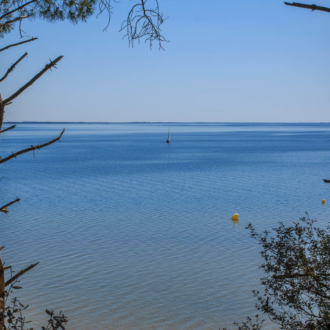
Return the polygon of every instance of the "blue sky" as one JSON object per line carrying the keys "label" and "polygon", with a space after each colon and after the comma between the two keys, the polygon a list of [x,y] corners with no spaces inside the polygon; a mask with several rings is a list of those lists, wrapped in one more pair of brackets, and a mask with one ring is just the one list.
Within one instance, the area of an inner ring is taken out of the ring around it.
{"label": "blue sky", "polygon": [[[76,25],[65,22],[51,23],[43,21],[26,22],[22,27],[29,36],[38,37],[37,41],[1,52],[1,72],[3,72],[26,51],[30,54],[1,85],[1,93],[4,98],[9,96],[43,68],[49,60],[64,54],[56,69],[47,73],[6,108],[5,121],[111,121],[116,122],[149,121],[256,122],[330,122],[330,14],[285,6],[281,0],[222,1],[160,0],[161,10],[168,19],[163,26],[163,33],[170,42],[165,45],[165,51],[159,51],[156,45],[150,52],[149,45],[142,43],[130,49],[126,40],[121,40],[124,34],[118,32],[122,21],[135,0],[123,0],[115,6],[110,27],[103,33],[103,28],[106,24],[106,16]],[[17,30],[1,41],[1,46],[20,41]],[[329,0],[318,0],[317,5],[329,6]]]}

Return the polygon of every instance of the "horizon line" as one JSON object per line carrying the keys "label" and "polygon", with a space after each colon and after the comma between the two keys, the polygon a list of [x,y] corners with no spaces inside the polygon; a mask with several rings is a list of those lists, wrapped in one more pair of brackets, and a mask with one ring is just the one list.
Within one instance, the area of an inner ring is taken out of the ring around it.
{"label": "horizon line", "polygon": [[210,122],[204,121],[206,122],[200,121],[183,122],[177,121],[178,122],[172,121],[169,122],[147,121],[120,122],[96,121],[95,122],[87,121],[4,121],[3,124],[329,124],[330,122],[273,122],[253,122],[255,121],[247,122]]}

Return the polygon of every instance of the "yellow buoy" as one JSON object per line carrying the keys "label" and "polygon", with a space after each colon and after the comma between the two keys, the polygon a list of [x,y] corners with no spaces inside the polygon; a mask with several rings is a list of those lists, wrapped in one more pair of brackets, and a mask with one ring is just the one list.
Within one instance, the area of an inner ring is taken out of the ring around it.
{"label": "yellow buoy", "polygon": [[325,199],[322,199],[322,204],[325,204]]}
{"label": "yellow buoy", "polygon": [[233,215],[231,219],[234,221],[238,221],[239,216],[240,215],[236,213],[236,214]]}

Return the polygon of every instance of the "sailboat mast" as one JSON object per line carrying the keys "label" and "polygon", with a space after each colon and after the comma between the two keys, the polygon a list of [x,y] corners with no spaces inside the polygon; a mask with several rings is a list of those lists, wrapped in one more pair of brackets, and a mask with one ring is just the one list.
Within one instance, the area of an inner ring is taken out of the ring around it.
{"label": "sailboat mast", "polygon": [[167,138],[166,143],[170,143],[170,129],[169,127],[168,136],[168,140]]}

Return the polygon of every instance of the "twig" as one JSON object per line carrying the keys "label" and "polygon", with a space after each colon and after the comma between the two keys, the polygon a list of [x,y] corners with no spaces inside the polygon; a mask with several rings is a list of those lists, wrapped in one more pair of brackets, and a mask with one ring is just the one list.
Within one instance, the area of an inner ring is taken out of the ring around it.
{"label": "twig", "polygon": [[13,71],[13,70],[19,62],[25,58],[28,54],[27,52],[18,60],[8,69],[6,73],[0,80],[1,83],[9,74],[9,73]]}
{"label": "twig", "polygon": [[26,18],[31,17],[31,15],[23,15],[25,16],[20,16],[13,19],[0,24],[0,28],[9,24],[16,23],[14,22],[20,21]]}
{"label": "twig", "polygon": [[15,158],[19,155],[42,148],[54,143],[60,139],[64,133],[65,129],[64,128],[60,135],[56,138],[44,144],[35,146],[31,146],[30,148],[25,149],[18,152],[14,153],[6,158],[0,159],[0,164],[1,164],[8,161],[13,158]]}
{"label": "twig", "polygon": [[9,11],[0,17],[0,21],[1,20],[7,16],[10,15],[15,12],[18,11],[34,2],[38,1],[37,0],[33,0],[29,2],[28,2],[21,6],[14,9],[15,10]]}
{"label": "twig", "polygon": [[314,5],[309,5],[298,3],[293,2],[293,3],[284,2],[285,4],[285,5],[298,7],[302,8],[311,9],[312,11],[317,10],[321,11],[328,12],[330,13],[330,8],[319,6],[312,4]]}
{"label": "twig", "polygon": [[11,205],[20,201],[20,200],[19,198],[15,198],[17,199],[5,205],[0,208],[0,212],[7,213],[9,212],[6,208]]}
{"label": "twig", "polygon": [[1,52],[9,48],[20,45],[26,43],[37,40],[39,38],[31,38],[31,39],[24,41],[14,44],[9,45],[1,49],[0,48],[0,52]]}
{"label": "twig", "polygon": [[[11,126],[1,131],[0,130],[0,134],[12,129],[13,129],[17,126],[16,125],[12,125],[14,126]],[[0,181],[2,179],[1,177]]]}
{"label": "twig", "polygon": [[161,33],[161,26],[167,18],[164,18],[162,13],[160,12],[158,0],[155,0],[156,8],[152,9],[147,9],[146,4],[147,0],[140,0],[139,3],[134,5],[130,11],[126,19],[122,24],[120,31],[126,30],[126,34],[123,38],[128,37],[129,44],[132,48],[135,40],[139,41],[144,38],[146,38],[145,41],[150,43],[150,47],[152,47],[154,41],[159,42],[159,49],[164,49],[162,46],[162,42],[168,42]]}
{"label": "twig", "polygon": [[39,262],[34,264],[33,264],[26,268],[20,271],[15,275],[9,279],[9,280],[5,282],[5,287],[6,287],[11,284],[11,283],[15,281],[21,276],[28,271],[32,269],[39,264]]}
{"label": "twig", "polygon": [[47,64],[43,70],[42,70],[27,83],[22,87],[15,93],[11,96],[3,101],[3,104],[6,105],[18,96],[26,89],[30,86],[37,80],[47,71],[56,65],[63,57],[64,56],[60,56],[48,64]]}

